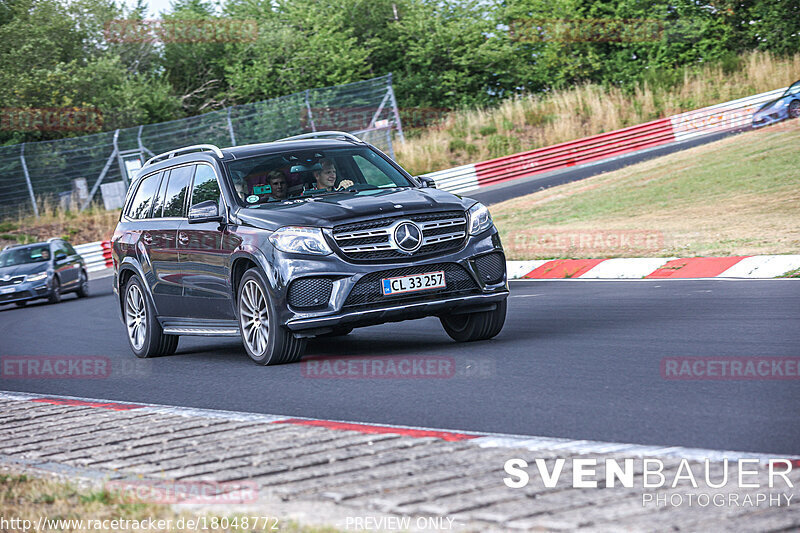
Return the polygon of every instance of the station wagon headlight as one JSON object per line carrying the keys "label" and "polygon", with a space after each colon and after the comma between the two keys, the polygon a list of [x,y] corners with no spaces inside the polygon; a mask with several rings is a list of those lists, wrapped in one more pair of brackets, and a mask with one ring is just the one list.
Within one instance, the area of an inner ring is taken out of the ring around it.
{"label": "station wagon headlight", "polygon": [[469,233],[472,235],[477,235],[492,226],[492,219],[487,207],[480,203],[477,203],[468,210],[469,222]]}
{"label": "station wagon headlight", "polygon": [[36,273],[38,274],[29,275],[26,280],[28,282],[36,282],[44,280],[47,278],[48,274],[46,271],[42,271],[44,272]]}
{"label": "station wagon headlight", "polygon": [[281,228],[274,232],[269,238],[270,242],[279,250],[289,253],[320,255],[327,255],[333,253],[325,240],[321,228],[301,227],[294,227],[290,226]]}

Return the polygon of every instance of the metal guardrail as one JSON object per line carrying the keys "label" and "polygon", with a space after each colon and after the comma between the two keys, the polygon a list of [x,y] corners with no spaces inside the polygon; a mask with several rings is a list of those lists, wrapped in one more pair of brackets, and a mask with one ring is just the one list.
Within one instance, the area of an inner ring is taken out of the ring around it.
{"label": "metal guardrail", "polygon": [[748,97],[601,134],[490,160],[429,173],[424,176],[433,178],[438,188],[456,193],[464,193],[498,183],[579,165],[593,163],[650,148],[726,131],[749,128],[753,115],[761,105],[780,96],[787,88],[783,88]]}
{"label": "metal guardrail", "polygon": [[113,266],[113,261],[111,255],[111,245],[110,241],[99,241],[95,242],[73,246],[75,250],[85,260],[87,272],[91,272],[104,270]]}

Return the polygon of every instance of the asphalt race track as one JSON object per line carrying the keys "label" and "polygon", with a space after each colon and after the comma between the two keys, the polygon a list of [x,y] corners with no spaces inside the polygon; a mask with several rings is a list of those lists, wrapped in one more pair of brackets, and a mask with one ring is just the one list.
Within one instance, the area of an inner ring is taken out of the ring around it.
{"label": "asphalt race track", "polygon": [[309,359],[294,365],[262,368],[250,362],[237,339],[184,337],[175,356],[144,360],[135,359],[127,345],[110,288],[110,277],[91,282],[92,297],[83,301],[67,295],[59,305],[31,304],[26,308],[0,307],[0,356],[105,356],[111,360],[111,376],[94,379],[20,379],[2,375],[0,389],[93,398],[439,428],[658,445],[671,445],[780,454],[800,454],[800,380],[667,380],[661,376],[660,361],[666,357],[800,356],[800,283],[794,280],[544,281],[511,282],[512,295],[505,329],[492,341],[460,345],[451,342],[435,318],[361,329],[346,337],[312,341],[307,356],[332,356],[326,361],[387,361],[392,357],[451,362],[454,370],[416,379],[311,376]]}

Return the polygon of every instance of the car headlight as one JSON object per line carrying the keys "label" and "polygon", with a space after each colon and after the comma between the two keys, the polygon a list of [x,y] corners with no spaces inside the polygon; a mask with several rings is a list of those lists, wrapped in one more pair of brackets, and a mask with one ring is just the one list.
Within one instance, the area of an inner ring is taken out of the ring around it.
{"label": "car headlight", "polygon": [[30,275],[26,278],[26,281],[31,282],[35,282],[45,280],[49,274],[45,271],[36,274]]}
{"label": "car headlight", "polygon": [[325,240],[321,228],[301,227],[290,226],[281,228],[274,232],[269,238],[270,242],[279,250],[289,253],[320,255],[327,255],[333,253]]}
{"label": "car headlight", "polygon": [[469,233],[472,235],[476,235],[484,231],[492,226],[492,219],[487,207],[480,203],[477,203],[468,210],[469,222]]}

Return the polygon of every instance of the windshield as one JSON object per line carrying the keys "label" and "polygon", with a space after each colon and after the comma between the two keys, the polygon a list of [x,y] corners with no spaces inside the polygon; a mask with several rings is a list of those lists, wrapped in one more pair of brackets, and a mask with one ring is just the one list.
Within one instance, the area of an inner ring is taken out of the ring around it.
{"label": "windshield", "polygon": [[228,172],[241,202],[248,206],[256,206],[309,196],[336,194],[353,194],[361,190],[412,186],[409,180],[382,157],[367,147],[355,147],[322,150],[282,152],[233,161],[227,164]]}
{"label": "windshield", "polygon": [[0,267],[4,267],[30,263],[43,262],[49,260],[50,254],[49,245],[43,245],[17,248],[13,248],[0,252]]}
{"label": "windshield", "polygon": [[797,81],[790,86],[784,94],[784,96],[789,95],[796,95],[800,94],[800,81]]}

